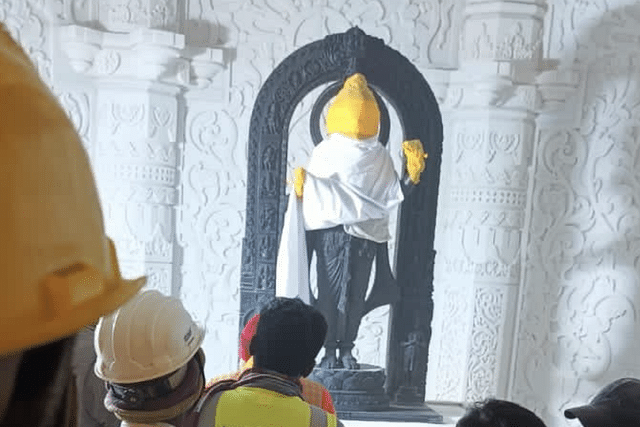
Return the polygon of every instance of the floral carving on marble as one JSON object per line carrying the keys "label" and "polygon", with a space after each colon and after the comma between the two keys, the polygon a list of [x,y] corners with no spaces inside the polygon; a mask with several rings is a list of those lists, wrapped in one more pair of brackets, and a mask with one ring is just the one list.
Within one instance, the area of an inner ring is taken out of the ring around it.
{"label": "floral carving on marble", "polygon": [[109,30],[118,32],[134,30],[137,27],[153,28],[169,30],[175,30],[178,28],[177,17],[177,12],[179,4],[179,0],[105,0],[100,2],[99,17],[100,22]]}
{"label": "floral carving on marble", "polygon": [[498,362],[498,349],[503,321],[505,305],[505,298],[504,291],[498,287],[494,288],[478,287],[475,294],[475,301],[471,335],[471,345],[468,362],[467,392],[466,401],[478,401],[496,394],[496,376],[499,369]]}
{"label": "floral carving on marble", "polygon": [[0,4],[0,21],[7,29],[12,36],[18,41],[35,65],[41,77],[48,85],[52,86],[52,53],[48,44],[48,33],[51,25],[47,18],[47,11],[43,1],[31,0],[3,0]]}
{"label": "floral carving on marble", "polygon": [[83,142],[86,150],[90,153],[92,149],[91,143],[89,137],[90,123],[90,114],[89,99],[86,93],[65,92],[57,95],[59,101],[61,105],[74,125]]}

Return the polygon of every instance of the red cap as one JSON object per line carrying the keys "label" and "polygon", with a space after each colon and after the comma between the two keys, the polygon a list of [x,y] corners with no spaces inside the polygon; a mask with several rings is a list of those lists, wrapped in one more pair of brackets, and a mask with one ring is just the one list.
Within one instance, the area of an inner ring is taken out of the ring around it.
{"label": "red cap", "polygon": [[249,347],[252,339],[256,332],[259,318],[259,314],[255,314],[246,324],[242,331],[240,335],[239,356],[242,361],[247,362],[251,356],[250,354]]}

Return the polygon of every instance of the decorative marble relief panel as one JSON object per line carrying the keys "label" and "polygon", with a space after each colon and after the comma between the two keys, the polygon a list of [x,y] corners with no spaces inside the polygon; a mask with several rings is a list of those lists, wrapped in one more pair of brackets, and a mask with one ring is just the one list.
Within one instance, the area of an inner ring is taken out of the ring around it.
{"label": "decorative marble relief panel", "polygon": [[0,3],[0,22],[8,29],[11,34],[23,47],[35,64],[43,80],[50,85],[52,85],[52,67],[51,50],[50,45],[51,41],[50,32],[51,24],[48,18],[46,7],[45,0],[8,0]]}
{"label": "decorative marble relief panel", "polygon": [[[566,104],[540,117],[541,128],[535,164],[530,231],[528,237],[527,258],[513,380],[512,397],[540,412],[551,427],[570,425],[561,412],[567,407],[586,403],[601,387],[619,377],[628,376],[638,377],[639,365],[636,356],[639,350],[638,287],[640,248],[638,244],[640,207],[637,202],[640,189],[640,180],[637,175],[640,140],[638,134],[640,56],[636,49],[640,34],[640,8],[636,2],[552,1],[544,43],[547,56],[558,61],[558,68],[573,69],[577,73],[569,91],[564,91]],[[578,117],[575,122],[565,119],[572,116]]]}
{"label": "decorative marble relief panel", "polygon": [[243,184],[246,174],[246,150],[239,140],[237,113],[228,105],[215,98],[210,102],[210,93],[205,90],[189,94],[186,102],[185,139],[181,161],[182,167],[180,185],[182,203],[178,211],[178,239],[183,251],[181,298],[204,324],[208,330],[204,345],[205,352],[216,357],[208,357],[207,375],[213,375],[237,368],[237,323],[239,308],[239,271],[244,209],[239,206],[244,198],[245,190]]}
{"label": "decorative marble relief panel", "polygon": [[541,23],[527,19],[522,21],[501,19],[500,25],[496,25],[491,22],[491,15],[483,14],[468,20],[465,25],[466,29],[462,43],[461,55],[468,60],[529,60],[536,59],[541,45]]}
{"label": "decorative marble relief panel", "polygon": [[[441,369],[428,370],[426,386],[426,394],[431,400],[454,401],[463,401],[465,397],[462,391],[465,387],[463,375],[449,375],[461,367],[465,367],[469,356],[465,346],[451,345],[446,340],[430,342],[430,364]],[[440,330],[444,336],[453,337],[468,337],[471,329],[471,321],[474,305],[472,299],[473,295],[469,293],[465,287],[459,285],[463,282],[457,279],[454,274],[448,274],[443,281],[445,285],[434,290],[434,306],[442,307],[441,311],[435,309],[432,324],[432,330]],[[450,321],[455,318],[458,321]]]}

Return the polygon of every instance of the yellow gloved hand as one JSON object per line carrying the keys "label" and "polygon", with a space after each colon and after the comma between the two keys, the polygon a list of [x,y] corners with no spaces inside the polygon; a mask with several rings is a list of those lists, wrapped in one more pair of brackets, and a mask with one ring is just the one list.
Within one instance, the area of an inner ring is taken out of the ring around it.
{"label": "yellow gloved hand", "polygon": [[294,180],[293,184],[295,192],[297,196],[298,197],[302,197],[303,193],[303,188],[306,176],[306,172],[304,168],[300,167],[299,167],[294,170]]}
{"label": "yellow gloved hand", "polygon": [[409,177],[413,184],[418,184],[420,181],[420,177],[425,168],[425,161],[428,156],[424,151],[421,141],[416,139],[417,140],[412,140],[404,141],[402,145],[404,155],[406,159],[406,167]]}

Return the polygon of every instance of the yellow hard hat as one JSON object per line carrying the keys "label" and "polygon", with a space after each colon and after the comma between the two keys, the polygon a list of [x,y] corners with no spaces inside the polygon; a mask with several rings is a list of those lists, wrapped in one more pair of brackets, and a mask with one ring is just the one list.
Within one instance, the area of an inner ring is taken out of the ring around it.
{"label": "yellow hard hat", "polygon": [[326,122],[326,128],[327,134],[339,133],[351,138],[360,139],[365,139],[375,136],[378,132],[380,117],[379,109],[375,98],[368,86],[365,76],[359,73],[356,73],[346,79],[343,87],[336,96],[327,113]]}
{"label": "yellow hard hat", "polygon": [[24,52],[0,24],[0,198],[2,205],[0,212],[0,272],[2,279],[0,290],[0,355],[16,352],[65,337],[117,308],[137,292],[144,285],[144,278],[129,281],[122,278],[118,269],[114,245],[106,236],[96,187],[87,156],[73,126],[51,92],[39,78],[36,70]]}
{"label": "yellow hard hat", "polygon": [[94,367],[94,374],[105,381],[122,384],[137,383],[159,378],[184,366],[198,352],[204,337],[204,329],[194,321],[179,299],[164,295],[155,290],[149,290],[140,293],[114,312],[100,319],[94,335],[94,346],[97,357]]}

